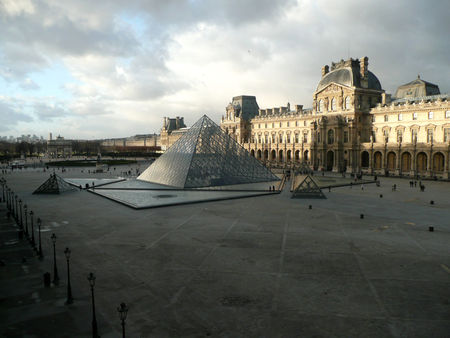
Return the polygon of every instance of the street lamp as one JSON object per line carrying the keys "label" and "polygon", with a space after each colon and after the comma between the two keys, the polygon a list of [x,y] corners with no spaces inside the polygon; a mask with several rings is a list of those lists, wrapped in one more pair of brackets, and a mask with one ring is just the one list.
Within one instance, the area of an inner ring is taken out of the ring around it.
{"label": "street lamp", "polygon": [[119,311],[119,316],[121,321],[122,331],[122,337],[125,338],[125,321],[127,316],[128,308],[127,306],[123,301],[117,309],[118,313]]}
{"label": "street lamp", "polygon": [[24,208],[25,224],[25,233],[27,237],[28,239],[29,237],[28,227],[27,220],[27,206],[25,203]]}
{"label": "street lamp", "polygon": [[91,272],[88,276],[87,278],[89,282],[91,290],[92,302],[92,309],[93,313],[92,324],[92,334],[93,338],[97,338],[99,337],[98,332],[96,317],[95,306],[95,302],[94,291],[96,276]]}
{"label": "street lamp", "polygon": [[59,283],[59,278],[57,269],[56,258],[56,245],[55,247],[56,241],[57,236],[53,233],[51,237],[51,238],[53,245],[54,270],[54,274],[53,283],[54,285],[58,285]]}
{"label": "street lamp", "polygon": [[15,195],[15,217],[16,223],[20,223],[18,221],[18,195]]}
{"label": "street lamp", "polygon": [[35,250],[35,245],[34,230],[33,217],[34,213],[31,209],[30,213],[31,227],[31,244]]}
{"label": "street lamp", "polygon": [[19,203],[20,219],[20,226],[23,230],[23,223],[22,208],[22,201],[23,200],[19,199]]}
{"label": "street lamp", "polygon": [[39,244],[38,255],[41,260],[43,257],[43,253],[41,243],[41,223],[42,223],[40,218],[38,218],[37,221],[39,234],[38,239],[39,237]]}
{"label": "street lamp", "polygon": [[67,266],[67,281],[68,279],[67,286],[67,299],[65,303],[66,305],[71,304],[73,303],[73,299],[72,294],[70,280],[70,266],[69,262],[71,251],[67,246],[64,252],[66,258]]}

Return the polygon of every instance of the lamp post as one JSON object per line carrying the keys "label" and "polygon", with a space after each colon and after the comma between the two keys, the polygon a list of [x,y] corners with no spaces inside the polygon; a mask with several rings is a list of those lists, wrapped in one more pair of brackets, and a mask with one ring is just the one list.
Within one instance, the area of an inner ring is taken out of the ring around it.
{"label": "lamp post", "polygon": [[31,209],[30,213],[31,227],[31,245],[32,245],[34,249],[35,247],[35,241],[34,234],[34,230],[33,217],[34,213]]}
{"label": "lamp post", "polygon": [[128,308],[127,306],[123,301],[117,309],[118,313],[119,311],[119,316],[121,321],[122,331],[122,338],[125,338],[125,321],[127,316]]}
{"label": "lamp post", "polygon": [[18,221],[18,195],[15,195],[15,217],[16,223],[20,223]]}
{"label": "lamp post", "polygon": [[95,306],[95,302],[94,291],[96,276],[91,272],[88,276],[87,278],[89,282],[91,290],[92,302],[92,309],[93,313],[92,322],[92,334],[93,338],[97,338],[99,337],[98,332],[96,317]]}
{"label": "lamp post", "polygon": [[2,191],[2,202],[6,201],[5,200],[5,184],[6,182],[4,178],[1,179]]}
{"label": "lamp post", "polygon": [[19,199],[19,204],[20,220],[20,226],[23,230],[23,223],[22,208],[22,201],[23,200]]}
{"label": "lamp post", "polygon": [[41,243],[41,223],[42,223],[40,218],[38,218],[37,221],[39,234],[38,239],[39,237],[39,244],[38,255],[41,260],[43,257],[43,255]]}
{"label": "lamp post", "polygon": [[28,226],[27,221],[27,206],[25,203],[24,208],[25,224],[25,233],[27,238],[29,238]]}
{"label": "lamp post", "polygon": [[67,266],[67,299],[65,303],[66,305],[71,304],[73,303],[73,299],[72,294],[70,280],[70,266],[69,262],[71,251],[67,246],[64,252],[66,258]]}
{"label": "lamp post", "polygon": [[8,211],[9,209],[9,187],[6,186],[5,191],[6,203]]}
{"label": "lamp post", "polygon": [[51,238],[53,245],[53,249],[54,267],[54,276],[53,281],[54,285],[58,285],[59,283],[59,278],[57,269],[56,256],[56,235],[53,233],[51,237]]}

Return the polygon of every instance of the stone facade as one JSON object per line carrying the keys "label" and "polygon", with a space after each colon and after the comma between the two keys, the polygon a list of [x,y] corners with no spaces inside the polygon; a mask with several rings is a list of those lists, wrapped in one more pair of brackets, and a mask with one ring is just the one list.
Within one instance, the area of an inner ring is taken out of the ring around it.
{"label": "stone facade", "polygon": [[72,155],[72,140],[67,140],[63,138],[65,137],[59,136],[55,139],[54,139],[50,136],[48,141],[47,142],[47,156],[51,158],[70,158]]}
{"label": "stone facade", "polygon": [[[258,113],[245,111],[243,102],[247,102],[247,110],[257,105],[255,96],[236,96],[226,108],[226,114],[222,118],[221,127],[253,155],[270,166],[295,167],[304,162],[316,170],[331,170],[337,172],[366,173],[387,175],[449,178],[450,136],[450,95],[440,95],[438,86],[419,79],[399,87],[396,94],[401,97],[393,98],[385,92],[376,76],[368,70],[368,58],[364,57],[358,60],[350,59],[322,67],[322,77],[313,96],[313,108],[305,109],[299,104],[292,111],[290,106],[265,109],[259,109]],[[426,94],[422,97],[410,96],[415,93]]]}

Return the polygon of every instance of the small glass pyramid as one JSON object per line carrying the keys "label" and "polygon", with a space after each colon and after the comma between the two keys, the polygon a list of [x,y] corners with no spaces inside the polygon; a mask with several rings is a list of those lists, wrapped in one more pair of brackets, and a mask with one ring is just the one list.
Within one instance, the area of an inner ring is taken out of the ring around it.
{"label": "small glass pyramid", "polygon": [[292,198],[319,198],[326,199],[325,195],[317,184],[311,177],[312,176],[308,175],[305,178],[298,186],[294,191],[291,197]]}
{"label": "small glass pyramid", "polygon": [[280,179],[256,159],[238,143],[228,135],[205,114],[178,140],[159,158],[140,175],[137,179],[151,182],[181,188],[195,188],[276,181]]}
{"label": "small glass pyramid", "polygon": [[32,193],[35,194],[58,194],[67,191],[71,191],[76,189],[73,187],[62,178],[54,173],[52,174],[51,174],[49,179],[48,179]]}

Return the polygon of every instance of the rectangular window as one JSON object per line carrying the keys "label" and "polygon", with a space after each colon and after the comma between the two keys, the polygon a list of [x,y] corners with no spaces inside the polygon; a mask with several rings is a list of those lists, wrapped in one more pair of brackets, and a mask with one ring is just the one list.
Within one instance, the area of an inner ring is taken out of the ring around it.
{"label": "rectangular window", "polygon": [[308,142],[308,135],[309,134],[305,133],[303,135],[303,142],[306,143]]}
{"label": "rectangular window", "polygon": [[450,110],[449,110],[445,112],[445,118],[448,119],[450,118]]}
{"label": "rectangular window", "polygon": [[403,120],[403,116],[400,112],[400,114],[398,114],[398,121],[402,121]]}
{"label": "rectangular window", "polygon": [[427,143],[432,143],[433,141],[433,131],[432,129],[428,129],[427,132]]}
{"label": "rectangular window", "polygon": [[402,142],[403,134],[402,130],[398,130],[397,133],[397,142],[400,142],[398,143]]}
{"label": "rectangular window", "polygon": [[306,121],[305,119],[303,124],[304,124],[305,127],[306,125]]}
{"label": "rectangular window", "polygon": [[428,119],[433,119],[434,113],[432,112],[428,112]]}
{"label": "rectangular window", "polygon": [[376,133],[373,129],[372,132],[372,142],[374,142],[375,144],[376,140]]}
{"label": "rectangular window", "polygon": [[287,143],[290,143],[291,137],[289,133],[286,137]]}
{"label": "rectangular window", "polygon": [[412,129],[411,132],[411,143],[413,143],[417,142],[417,131],[416,129]]}
{"label": "rectangular window", "polygon": [[444,128],[444,142],[450,142],[450,128]]}
{"label": "rectangular window", "polygon": [[343,138],[344,136],[344,143],[348,143],[349,141],[349,135],[348,131],[344,131]]}
{"label": "rectangular window", "polygon": [[265,123],[265,128],[267,128],[267,123]]}
{"label": "rectangular window", "polygon": [[389,140],[389,132],[388,130],[384,130],[383,133],[386,144]]}
{"label": "rectangular window", "polygon": [[388,122],[388,115],[384,115],[384,122]]}
{"label": "rectangular window", "polygon": [[297,134],[295,134],[295,143],[299,143],[299,135]]}
{"label": "rectangular window", "polygon": [[298,121],[296,121],[295,124],[296,128],[298,125]]}
{"label": "rectangular window", "polygon": [[268,135],[265,135],[265,142],[266,144],[269,143],[268,140]]}
{"label": "rectangular window", "polygon": [[290,122],[288,120],[287,125],[288,128],[290,126]]}
{"label": "rectangular window", "polygon": [[417,116],[418,116],[417,112],[414,112],[412,115],[412,119],[415,120],[417,120]]}
{"label": "rectangular window", "polygon": [[261,127],[261,124],[258,124],[258,129],[262,128]]}

